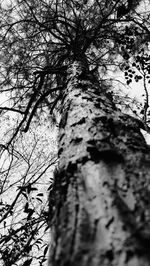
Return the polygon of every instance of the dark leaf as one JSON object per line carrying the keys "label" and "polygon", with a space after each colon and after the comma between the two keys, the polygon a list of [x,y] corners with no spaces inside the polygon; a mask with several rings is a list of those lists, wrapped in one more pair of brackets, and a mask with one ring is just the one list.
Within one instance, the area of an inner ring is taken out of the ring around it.
{"label": "dark leaf", "polygon": [[26,193],[22,192],[22,194],[28,201],[28,197]]}
{"label": "dark leaf", "polygon": [[32,187],[30,191],[34,191],[39,190],[37,188],[33,187],[33,189]]}
{"label": "dark leaf", "polygon": [[43,201],[39,198],[37,197],[36,199],[42,203]]}
{"label": "dark leaf", "polygon": [[127,80],[126,84],[127,83],[128,86],[132,81],[131,79],[128,80]]}
{"label": "dark leaf", "polygon": [[49,246],[49,245],[45,247],[44,252],[43,251],[44,256],[44,258],[48,250]]}
{"label": "dark leaf", "polygon": [[22,266],[30,266],[32,261],[32,257],[31,259],[25,261]]}
{"label": "dark leaf", "polygon": [[37,196],[43,196],[45,194],[41,193],[38,193]]}
{"label": "dark leaf", "polygon": [[29,206],[28,201],[25,205],[24,210],[25,213],[28,213],[28,208]]}

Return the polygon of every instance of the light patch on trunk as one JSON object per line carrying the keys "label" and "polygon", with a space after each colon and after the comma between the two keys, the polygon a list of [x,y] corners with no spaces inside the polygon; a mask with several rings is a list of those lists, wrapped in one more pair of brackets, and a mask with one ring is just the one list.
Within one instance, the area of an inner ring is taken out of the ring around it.
{"label": "light patch on trunk", "polygon": [[150,134],[146,131],[142,129],[140,129],[141,132],[148,146],[149,144],[150,146]]}

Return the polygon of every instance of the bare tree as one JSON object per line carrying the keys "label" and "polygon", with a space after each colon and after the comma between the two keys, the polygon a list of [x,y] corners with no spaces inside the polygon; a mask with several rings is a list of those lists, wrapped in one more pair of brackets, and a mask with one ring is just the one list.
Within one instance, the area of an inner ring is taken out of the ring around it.
{"label": "bare tree", "polygon": [[[139,5],[146,5],[146,1],[125,1],[121,4],[116,0],[104,1],[81,1],[71,0],[41,1],[17,0],[15,6],[10,5],[7,9],[1,9],[2,17],[1,33],[3,40],[1,51],[3,57],[1,79],[1,87],[3,92],[9,92],[12,105],[1,107],[2,113],[6,111],[12,111],[18,114],[18,123],[11,133],[11,137],[4,146],[9,147],[22,132],[27,132],[35,119],[39,119],[42,112],[48,114],[47,122],[54,121],[59,122],[58,115],[62,116],[59,124],[58,148],[59,162],[55,175],[53,190],[50,194],[50,222],[53,238],[50,249],[50,256],[49,265],[80,265],[85,266],[92,265],[96,266],[101,265],[149,265],[150,261],[148,249],[150,224],[149,215],[149,169],[150,151],[140,131],[141,127],[147,130],[147,120],[140,120],[122,112],[115,103],[108,79],[109,68],[125,70],[142,50],[149,52],[149,11],[139,12]],[[134,76],[133,69],[131,74],[128,67],[127,82],[128,85]],[[144,109],[147,114],[148,109],[146,105]],[[143,61],[148,65],[150,61]]]}

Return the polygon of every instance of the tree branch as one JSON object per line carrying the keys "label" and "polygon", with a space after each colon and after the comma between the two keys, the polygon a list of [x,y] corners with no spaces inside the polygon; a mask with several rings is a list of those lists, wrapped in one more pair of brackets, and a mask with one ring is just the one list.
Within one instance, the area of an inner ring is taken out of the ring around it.
{"label": "tree branch", "polygon": [[4,110],[9,111],[16,112],[21,114],[25,114],[25,112],[14,108],[4,107],[0,107],[0,110]]}

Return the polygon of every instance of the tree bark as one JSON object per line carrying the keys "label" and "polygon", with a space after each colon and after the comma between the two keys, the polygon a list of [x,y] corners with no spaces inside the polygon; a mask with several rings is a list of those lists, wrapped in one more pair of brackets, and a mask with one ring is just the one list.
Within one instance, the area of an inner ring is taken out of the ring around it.
{"label": "tree bark", "polygon": [[53,217],[51,220],[53,237],[50,252],[50,257],[49,266],[111,266],[145,266],[150,265],[149,247],[150,243],[150,151],[140,131],[141,122],[125,114],[121,113],[115,106],[111,97],[105,86],[99,84],[93,76],[89,72],[85,70],[80,62],[74,62],[68,73],[69,78],[62,104],[62,116],[60,124],[59,139],[59,162],[58,169],[55,174],[55,178],[53,191],[50,197],[50,212]]}

